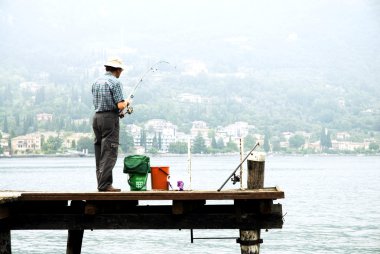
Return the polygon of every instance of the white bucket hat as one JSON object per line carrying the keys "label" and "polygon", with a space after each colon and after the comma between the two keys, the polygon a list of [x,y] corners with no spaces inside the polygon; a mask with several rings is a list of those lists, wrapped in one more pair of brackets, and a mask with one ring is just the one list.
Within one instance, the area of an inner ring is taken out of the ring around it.
{"label": "white bucket hat", "polygon": [[108,66],[116,68],[126,69],[126,67],[123,63],[121,59],[117,58],[111,58],[113,59],[109,59],[104,66]]}

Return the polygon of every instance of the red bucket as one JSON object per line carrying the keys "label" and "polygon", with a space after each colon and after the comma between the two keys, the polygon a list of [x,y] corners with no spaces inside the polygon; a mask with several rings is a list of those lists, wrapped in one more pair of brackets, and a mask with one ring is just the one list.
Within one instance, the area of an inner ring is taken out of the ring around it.
{"label": "red bucket", "polygon": [[153,166],[155,167],[151,167],[151,178],[152,190],[169,190],[169,177],[170,179],[169,170],[169,166]]}

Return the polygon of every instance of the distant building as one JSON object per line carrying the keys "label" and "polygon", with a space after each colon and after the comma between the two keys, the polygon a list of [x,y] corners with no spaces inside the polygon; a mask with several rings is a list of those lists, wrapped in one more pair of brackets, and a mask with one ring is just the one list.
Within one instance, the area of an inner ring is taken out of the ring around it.
{"label": "distant building", "polygon": [[20,83],[20,88],[25,91],[28,91],[34,93],[38,91],[38,90],[42,88],[42,85],[39,84],[35,82],[24,82]]}
{"label": "distant building", "polygon": [[145,125],[145,129],[147,133],[146,137],[146,141],[147,149],[151,148],[153,145],[155,139],[158,144],[159,148],[160,151],[167,152],[170,144],[175,142],[176,138],[177,126],[170,122],[162,119],[153,119],[148,121]]}
{"label": "distant building", "polygon": [[305,142],[304,146],[302,147],[305,149],[309,149],[316,152],[320,152],[322,150],[321,148],[320,141],[315,141],[317,142]]}
{"label": "distant building", "polygon": [[134,142],[134,146],[140,146],[141,134],[142,128],[134,124],[130,124],[126,126],[127,133],[133,137]]}
{"label": "distant building", "polygon": [[192,123],[192,127],[190,132],[191,134],[191,138],[194,139],[200,134],[203,138],[205,140],[205,144],[206,146],[210,146],[211,144],[211,139],[208,137],[210,129],[208,127],[206,122],[202,121],[195,121]]}
{"label": "distant building", "polygon": [[135,152],[137,154],[144,154],[145,152],[145,148],[142,146],[134,146]]}
{"label": "distant building", "polygon": [[40,122],[44,121],[45,122],[54,120],[53,119],[53,115],[48,113],[40,113],[36,115],[36,118],[38,122]]}
{"label": "distant building", "polygon": [[133,137],[135,148],[142,144],[142,132],[146,133],[145,134],[145,142],[144,144],[147,150],[151,149],[155,142],[159,150],[159,151],[166,152],[168,151],[170,144],[176,142],[177,130],[177,126],[170,122],[162,119],[153,119],[146,122],[143,128],[134,124],[128,125],[126,127],[127,132]]}
{"label": "distant building", "polygon": [[41,135],[38,133],[32,133],[27,135],[15,137],[16,138],[12,138],[11,143],[12,153],[15,154],[19,154],[32,153],[39,152],[41,149]]}
{"label": "distant building", "polygon": [[1,135],[0,142],[0,146],[3,150],[3,155],[8,156],[10,155],[10,151],[9,142],[10,135],[7,133],[1,132],[0,130]]}
{"label": "distant building", "polygon": [[347,132],[339,132],[336,134],[336,138],[339,140],[346,140],[350,138],[351,137],[349,133]]}
{"label": "distant building", "polygon": [[208,138],[208,134],[210,130],[208,127],[206,122],[202,121],[196,121],[192,122],[191,134],[192,138],[195,138],[199,133],[201,134],[203,138]]}
{"label": "distant building", "polygon": [[229,143],[230,137],[228,133],[226,129],[222,127],[218,127],[215,133],[215,139],[216,141],[221,140],[222,140],[225,145],[228,141]]}
{"label": "distant building", "polygon": [[360,142],[342,141],[332,140],[332,149],[342,151],[348,151],[363,150],[367,150],[369,147],[370,142]]}
{"label": "distant building", "polygon": [[189,134],[182,133],[184,132],[179,132],[177,131],[176,133],[175,142],[183,142],[188,143],[188,140],[192,138],[191,137]]}
{"label": "distant building", "polygon": [[192,94],[188,93],[183,93],[178,95],[178,100],[182,102],[197,103],[201,103],[202,101],[202,97],[199,95]]}
{"label": "distant building", "polygon": [[287,141],[281,141],[280,143],[280,147],[283,148],[289,148],[289,142]]}
{"label": "distant building", "polygon": [[307,140],[311,138],[312,137],[312,133],[307,132],[303,131],[297,131],[296,134],[302,136]]}
{"label": "distant building", "polygon": [[285,140],[289,141],[290,137],[294,136],[295,134],[292,132],[282,132],[281,134],[285,139]]}
{"label": "distant building", "polygon": [[249,134],[249,130],[252,129],[252,125],[251,127],[247,122],[235,122],[235,123],[228,125],[224,127],[218,127],[215,134],[215,139],[218,140],[222,139],[224,144],[229,143],[227,142],[232,141],[239,145],[240,141],[240,139],[245,137]]}
{"label": "distant building", "polygon": [[247,122],[234,122],[236,123],[227,126],[222,129],[227,133],[228,136],[230,136],[238,138],[242,138],[248,135],[249,126]]}
{"label": "distant building", "polygon": [[84,124],[89,125],[90,123],[90,119],[88,118],[84,118],[80,119],[73,119],[72,122],[74,125],[80,125]]}

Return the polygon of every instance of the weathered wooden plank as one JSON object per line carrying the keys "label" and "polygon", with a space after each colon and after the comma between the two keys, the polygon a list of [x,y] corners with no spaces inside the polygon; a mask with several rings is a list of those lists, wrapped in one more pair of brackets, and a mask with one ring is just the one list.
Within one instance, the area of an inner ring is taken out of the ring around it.
{"label": "weathered wooden plank", "polygon": [[22,193],[19,199],[24,201],[41,200],[221,200],[250,199],[279,199],[284,198],[284,191],[279,191],[275,188],[263,188],[256,190],[243,190],[213,191],[139,191],[117,192],[112,193],[110,192],[88,192],[84,193],[78,192],[74,193],[60,192],[28,192]]}
{"label": "weathered wooden plank", "polygon": [[[32,201],[25,202],[21,205],[12,207],[12,216],[7,219],[7,226],[13,229],[83,229],[88,228],[111,229],[115,226],[117,228],[134,229],[138,229],[195,228],[246,228],[251,226],[260,225],[264,228],[280,228],[282,225],[282,214],[281,205],[272,205],[273,208],[269,208],[264,215],[259,212],[262,203],[268,201],[264,200],[245,200],[237,201],[233,204],[211,204],[207,205],[202,201],[190,201],[181,202],[182,211],[173,213],[173,205],[142,205],[138,206],[135,201],[90,201],[96,208],[95,212],[89,213],[82,204],[78,204],[80,209],[74,205],[60,208],[52,206],[50,210],[48,205],[49,201],[45,201],[46,205],[40,209],[36,209]],[[225,218],[231,217],[229,224],[225,224]],[[108,218],[103,221],[98,218]],[[254,224],[248,222],[254,220]],[[57,201],[51,201],[53,204]],[[110,224],[111,221],[115,222]]]}
{"label": "weathered wooden plank", "polygon": [[269,229],[282,228],[283,223],[281,217],[272,214],[261,216],[252,213],[244,214],[244,218],[237,219],[236,214],[232,213],[224,213],[220,212],[215,214],[209,213],[189,213],[180,215],[152,213],[108,214],[98,214],[87,216],[76,214],[25,214],[16,216],[12,216],[12,220],[10,224],[12,230],[47,230],[56,229],[63,230],[68,229],[72,230],[93,229],[230,229],[253,228]]}
{"label": "weathered wooden plank", "polygon": [[199,208],[207,203],[206,202],[205,200],[173,200],[172,211],[173,214],[182,214],[186,213],[191,212],[195,209]]}
{"label": "weathered wooden plank", "polygon": [[93,215],[99,213],[115,213],[128,212],[138,205],[138,200],[94,200],[96,201],[90,200],[85,203],[84,212],[84,214],[89,215]]}

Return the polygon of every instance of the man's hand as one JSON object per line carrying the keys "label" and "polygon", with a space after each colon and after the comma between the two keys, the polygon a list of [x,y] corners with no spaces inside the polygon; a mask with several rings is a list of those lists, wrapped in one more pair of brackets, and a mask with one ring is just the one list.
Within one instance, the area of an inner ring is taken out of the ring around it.
{"label": "man's hand", "polygon": [[129,100],[125,100],[127,101],[122,101],[117,104],[117,106],[120,111],[127,107],[130,103]]}
{"label": "man's hand", "polygon": [[[129,105],[130,105],[130,101],[129,99],[118,103],[117,105],[119,110],[119,117],[122,118],[123,118],[126,113],[131,114],[133,112],[133,108],[131,107],[128,108]],[[125,111],[125,112],[122,111],[126,110]],[[126,109],[127,107],[127,110],[124,109]]]}

